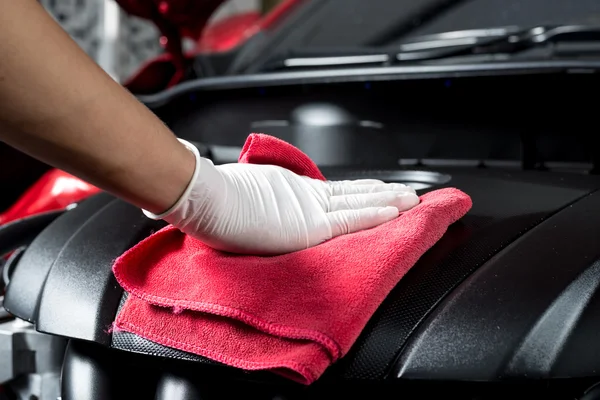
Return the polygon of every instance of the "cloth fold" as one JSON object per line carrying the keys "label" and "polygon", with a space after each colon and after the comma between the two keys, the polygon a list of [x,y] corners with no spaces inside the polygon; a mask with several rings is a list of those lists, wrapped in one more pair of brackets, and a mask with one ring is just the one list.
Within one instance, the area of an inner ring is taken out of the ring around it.
{"label": "cloth fold", "polygon": [[[422,195],[420,204],[394,220],[375,228],[335,238],[315,247],[289,254],[271,257],[236,255],[217,251],[169,226],[155,233],[129,250],[116,260],[113,270],[120,285],[131,294],[116,319],[114,328],[130,332],[160,344],[192,353],[229,365],[248,370],[271,370],[303,384],[311,384],[333,363],[347,353],[372,315],[390,291],[423,254],[442,237],[448,226],[462,217],[471,207],[471,197],[456,189],[445,188]],[[281,165],[301,175],[324,179],[316,165],[303,153],[292,145],[267,135],[251,134],[240,156],[240,162]]]}

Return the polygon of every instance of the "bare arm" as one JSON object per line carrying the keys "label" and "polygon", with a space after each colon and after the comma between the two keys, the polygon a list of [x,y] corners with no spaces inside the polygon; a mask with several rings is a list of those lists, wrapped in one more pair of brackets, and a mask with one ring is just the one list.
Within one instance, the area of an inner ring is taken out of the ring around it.
{"label": "bare arm", "polygon": [[64,170],[135,205],[159,214],[175,203],[191,179],[194,168],[194,157],[161,121],[90,59],[35,0],[0,0],[0,107],[0,140],[53,166]]}

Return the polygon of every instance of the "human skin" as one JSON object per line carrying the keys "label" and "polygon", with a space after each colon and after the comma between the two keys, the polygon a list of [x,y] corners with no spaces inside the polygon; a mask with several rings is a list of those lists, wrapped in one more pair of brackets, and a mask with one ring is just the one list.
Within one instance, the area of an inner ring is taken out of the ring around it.
{"label": "human skin", "polygon": [[71,38],[36,0],[0,0],[0,131],[0,140],[50,165],[70,173],[139,207],[155,213],[161,213],[175,203],[187,186],[193,174],[195,163],[194,155],[182,145],[168,127],[130,93],[101,69]]}

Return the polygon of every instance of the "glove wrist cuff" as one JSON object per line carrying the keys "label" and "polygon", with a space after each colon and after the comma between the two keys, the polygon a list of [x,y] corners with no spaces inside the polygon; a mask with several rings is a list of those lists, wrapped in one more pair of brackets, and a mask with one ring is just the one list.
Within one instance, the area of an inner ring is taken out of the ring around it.
{"label": "glove wrist cuff", "polygon": [[198,177],[200,171],[201,161],[201,157],[199,152],[197,148],[186,140],[178,138],[179,141],[190,151],[194,154],[195,160],[195,166],[193,174],[187,186],[182,194],[178,200],[168,209],[162,213],[156,214],[150,212],[146,210],[142,210],[145,215],[149,218],[155,220],[159,220],[164,219],[170,215],[182,206],[189,196],[193,188],[194,184]]}

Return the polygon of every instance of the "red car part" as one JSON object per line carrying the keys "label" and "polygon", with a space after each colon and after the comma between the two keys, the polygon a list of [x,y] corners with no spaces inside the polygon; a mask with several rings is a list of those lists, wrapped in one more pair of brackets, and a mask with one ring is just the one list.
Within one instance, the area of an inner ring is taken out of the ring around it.
{"label": "red car part", "polygon": [[[134,92],[160,90],[181,82],[187,64],[197,53],[227,51],[237,46],[259,31],[270,29],[283,19],[293,8],[304,0],[284,0],[270,12],[262,17],[256,11],[233,16],[206,27],[209,18],[225,0],[117,0],[122,8],[128,13],[153,21],[161,31],[167,52],[146,63],[124,86]],[[92,195],[98,193],[99,189],[65,172],[54,169],[45,174],[21,196],[13,206],[0,215],[0,225],[39,213],[63,209]],[[184,55],[181,46],[181,40],[184,36],[196,41],[197,45],[191,54]]]}
{"label": "red car part", "polygon": [[65,209],[71,204],[78,202],[101,191],[99,189],[65,172],[56,169],[52,169],[46,173],[33,185],[6,211],[0,215],[0,225],[2,225],[25,217],[44,212]]}
{"label": "red car part", "polygon": [[[185,72],[196,55],[203,53],[225,52],[240,45],[258,32],[271,29],[285,18],[294,8],[305,0],[284,0],[263,17],[257,12],[240,13],[207,26],[208,19],[225,0],[162,0],[143,1],[139,0],[117,0],[126,12],[153,21],[162,33],[160,40],[167,52],[145,63],[138,71],[125,82],[124,86],[134,93],[152,93],[169,88],[181,82],[185,76]],[[182,37],[194,40],[196,44],[193,50],[186,54],[182,48]]]}

